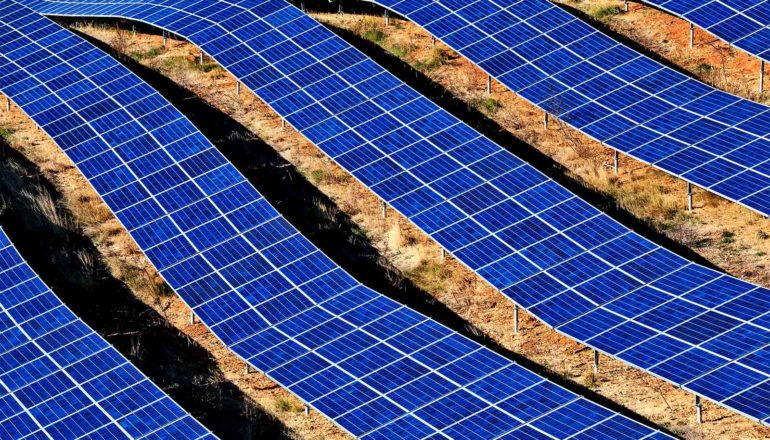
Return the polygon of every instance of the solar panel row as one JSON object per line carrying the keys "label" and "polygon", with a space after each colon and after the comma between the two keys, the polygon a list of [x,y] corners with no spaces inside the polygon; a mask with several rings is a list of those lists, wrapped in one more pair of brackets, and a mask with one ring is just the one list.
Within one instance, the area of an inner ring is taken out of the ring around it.
{"label": "solar panel row", "polygon": [[753,418],[768,424],[770,387],[770,303],[767,290],[691,263],[631,232],[415,92],[318,23],[281,0],[227,2],[212,0],[165,4],[128,2],[31,2],[41,12],[59,15],[119,17],[138,20],[186,37],[205,50],[328,155],[482,277],[552,327],[577,340]]}
{"label": "solar panel row", "polygon": [[84,436],[91,438],[180,438],[193,439],[216,438],[174,402],[103,339],[73,314],[51,291],[26,263],[0,229],[0,439],[36,438],[68,439]]}
{"label": "solar panel row", "polygon": [[236,353],[357,437],[369,438],[423,438],[429,436],[475,438],[663,438],[667,437],[565,390],[431,320],[359,284],[293,228],[184,117],[151,88],[102,52],[37,14],[9,0],[0,0],[0,88],[54,139],[82,171],[165,278],[210,329]]}
{"label": "solar panel row", "polygon": [[644,2],[681,17],[693,23],[733,45],[764,60],[770,60],[770,30],[767,26],[770,22],[770,4],[763,0],[720,0],[706,1],[684,0],[644,0]]}
{"label": "solar panel row", "polygon": [[502,2],[495,0],[481,0],[470,4],[454,0],[381,0],[375,2],[410,19],[459,52],[520,96],[600,142],[606,145],[765,215],[770,215],[770,143],[766,137],[770,132],[770,108],[716,89],[684,75],[622,45],[555,5],[545,0]]}

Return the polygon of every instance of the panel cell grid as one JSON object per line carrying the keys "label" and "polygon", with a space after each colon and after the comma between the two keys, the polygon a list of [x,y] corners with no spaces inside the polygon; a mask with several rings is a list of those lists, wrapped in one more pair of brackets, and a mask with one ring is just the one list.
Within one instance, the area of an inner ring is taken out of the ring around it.
{"label": "panel cell grid", "polygon": [[[215,439],[210,432],[181,408],[110,345],[71,312],[25,262],[1,228],[0,231],[0,340],[4,341],[0,347],[0,438],[75,438],[83,436],[113,438],[167,437],[164,432],[175,432],[187,438]],[[136,417],[142,417],[142,424],[135,424]]]}
{"label": "panel cell grid", "polygon": [[[406,432],[419,438],[460,432],[505,434],[523,428],[546,435],[535,423],[539,418],[501,408],[500,402],[527,391],[526,385],[486,393],[485,379],[504,370],[549,386],[547,394],[567,395],[569,402],[584,400],[431,320],[376,293],[354,280],[295,230],[191,124],[152,89],[111,58],[49,20],[10,0],[0,0],[0,89],[44,129],[73,160],[165,278],[209,328],[237,354],[358,438],[380,438]],[[293,43],[284,40],[285,31],[301,37],[308,22],[294,20],[296,13],[279,2],[268,2],[254,8],[269,15],[265,21],[246,19],[262,29],[280,29],[254,45],[262,46],[265,58],[251,57],[247,65],[242,56],[230,58],[251,75],[260,69],[270,73],[252,76],[255,81],[276,80],[264,84],[265,91],[284,111],[300,112],[304,106],[314,106],[315,98],[299,89],[287,95],[281,85],[295,81],[312,81],[312,75],[297,74],[316,56],[324,56],[331,71],[341,71],[341,77],[371,83],[369,63],[362,72],[348,67],[359,56],[323,31],[311,53],[296,51]],[[240,37],[201,28],[199,21],[165,9],[125,4],[132,10],[207,38],[207,49],[223,53],[239,49]],[[157,420],[169,420],[170,400],[161,398],[152,406],[141,406],[124,419],[127,436],[138,437]],[[47,332],[39,326],[60,326],[66,318],[60,308],[45,313],[31,300],[25,311],[36,316],[20,324],[23,330],[44,336]],[[242,12],[242,6],[226,8],[219,2],[197,5],[218,21],[238,28],[249,25],[229,15]],[[592,427],[599,432],[615,428],[617,414],[584,401]],[[72,375],[87,380],[95,369],[103,369],[109,360],[99,352],[73,367]],[[326,128],[312,115],[305,120],[319,135],[330,139],[345,130],[341,121]],[[24,365],[0,376],[1,383],[25,390],[30,374],[13,374]],[[443,113],[427,122],[423,136],[442,126],[451,130],[456,121]],[[110,409],[137,406],[146,395],[137,388],[126,401],[110,401]],[[89,406],[73,416],[81,427],[100,420]],[[640,439],[657,434],[654,430],[629,420],[638,429],[626,438]],[[366,95],[351,92],[344,101],[331,98],[338,106],[366,102]],[[379,124],[351,119],[350,123],[387,133]],[[391,178],[385,169],[370,173],[372,181],[383,182]],[[376,118],[392,127],[401,125],[397,118],[386,115]],[[29,371],[54,371],[51,362],[42,362]],[[156,120],[146,109],[145,102],[164,111]],[[24,271],[11,270],[14,285],[26,279]],[[555,411],[568,403],[554,398],[548,409]],[[392,176],[394,180],[417,183],[410,175]],[[164,431],[169,437],[180,429]],[[440,415],[433,408],[446,408]],[[292,80],[282,75],[291,71]]]}
{"label": "panel cell grid", "polygon": [[[702,357],[714,371],[733,361],[745,366],[737,349],[729,353],[719,344],[705,345],[743,324],[766,332],[770,308],[760,308],[757,318],[744,319],[719,306],[755,290],[766,290],[691,263],[631,232],[455,118],[407,86],[298,9],[280,0],[176,2],[172,4],[104,1],[29,1],[37,11],[54,15],[116,17],[141,21],[183,36],[206,51],[318,147],[500,291],[558,331],[688,389],[696,377],[667,366],[683,364],[686,353],[676,351],[650,365],[636,348],[665,336]],[[483,20],[475,7],[497,8],[499,17],[518,23],[531,32],[506,34],[506,48],[524,44],[532,54],[541,50],[545,54],[574,39],[566,30],[580,31],[585,25],[554,6],[540,0],[515,2],[503,9],[485,0],[454,12],[437,2],[405,0],[397,10],[406,14],[427,8],[441,8],[442,16],[455,16],[457,23]],[[272,269],[248,256],[218,271],[180,224],[179,235],[146,251],[176,288],[205,280],[223,287],[205,301],[230,301],[229,285],[253,307],[252,298],[241,291],[249,269],[268,277]],[[619,70],[629,66],[622,58],[629,56],[652,73],[639,78],[634,87],[647,93],[664,83],[679,86],[660,100],[666,102],[685,97],[719,93],[677,79],[677,74],[629,51],[592,31],[565,52],[589,58],[596,48],[606,46],[590,65],[596,68]],[[122,218],[125,211],[136,224],[134,206],[148,206],[152,215],[143,224],[182,209],[169,194],[177,190],[149,191],[118,173],[120,188],[104,191],[106,200]],[[330,299],[334,294],[306,286],[338,273],[324,255],[316,252],[279,270],[313,305]],[[213,160],[217,152],[197,142],[191,158],[177,155],[174,167],[191,174],[194,184],[182,184],[187,205],[216,196],[215,186],[196,196],[195,187],[209,181],[199,164],[210,163],[215,172],[232,168],[222,160]],[[244,343],[255,333],[273,330],[260,310],[250,309],[211,323],[214,331],[229,344]],[[295,234],[294,230],[265,239],[262,230],[276,215],[227,214],[223,215],[263,258],[270,258],[264,250],[272,243]],[[397,334],[419,323],[397,311],[383,318],[389,325],[361,324],[374,338],[389,339],[405,354],[412,348],[400,345]],[[281,317],[277,326],[285,341],[292,340],[304,329],[322,324],[335,314],[305,323],[320,314],[298,311],[296,317]],[[207,6],[225,4],[246,15],[260,32],[250,35],[244,25],[206,16]],[[625,295],[638,295],[638,289],[650,289],[670,297],[644,310],[639,306],[615,307]],[[554,82],[530,62],[510,73],[522,76],[532,93],[543,93],[538,81]],[[456,29],[441,39],[455,47],[464,47],[488,37],[474,26],[467,25],[468,35]],[[332,366],[328,358],[306,357],[308,364],[300,373],[317,373]],[[594,79],[608,84],[596,97],[612,92],[622,82],[619,75],[604,73]],[[249,49],[249,57],[231,62],[221,55],[236,47]],[[690,338],[684,329],[697,329],[709,323],[709,338]],[[636,136],[653,141],[668,138],[641,126]],[[270,374],[294,380],[298,370],[283,367]],[[353,355],[350,366],[366,373],[369,366]],[[539,29],[546,25],[560,30],[544,40]],[[745,411],[743,407],[734,409],[767,423],[767,415]],[[562,103],[571,106],[578,92],[570,89]],[[729,406],[718,391],[703,396]],[[349,116],[352,108],[367,114],[365,122]],[[685,122],[693,115],[677,107],[674,111]],[[770,368],[749,367],[770,380]],[[301,74],[306,71],[327,72],[325,77]],[[669,117],[650,118],[662,127]],[[736,177],[751,183],[751,175],[743,173]],[[590,329],[572,323],[591,322]],[[556,95],[540,98],[554,103]],[[734,285],[728,292],[719,286]],[[289,23],[294,31],[283,31]]]}

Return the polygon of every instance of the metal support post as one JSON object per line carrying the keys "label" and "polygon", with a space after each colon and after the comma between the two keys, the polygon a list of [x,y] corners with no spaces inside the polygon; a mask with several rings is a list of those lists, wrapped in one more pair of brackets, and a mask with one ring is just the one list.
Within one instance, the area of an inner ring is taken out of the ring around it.
{"label": "metal support post", "polygon": [[688,207],[688,211],[692,212],[693,208],[693,200],[692,185],[689,181],[687,184],[687,193]]}
{"label": "metal support post", "polygon": [[200,65],[203,65],[204,63],[204,54],[202,50],[201,49],[199,56],[199,61]]}
{"label": "metal support post", "polygon": [[309,415],[309,411],[310,411],[309,405],[304,405],[304,412],[305,416],[308,416]]}
{"label": "metal support post", "polygon": [[389,12],[386,8],[384,11],[384,14],[385,26],[389,26],[390,22]]}
{"label": "metal support post", "polygon": [[599,354],[598,350],[594,350],[593,352],[594,356],[593,361],[593,372],[594,374],[598,374],[599,368]]}
{"label": "metal support post", "polygon": [[236,94],[239,96],[241,92],[241,83],[240,81],[236,81]]}
{"label": "metal support post", "polygon": [[514,335],[517,335],[519,331],[519,309],[518,305],[514,304],[514,315],[513,319],[514,329]]}
{"label": "metal support post", "polygon": [[10,112],[11,108],[11,101],[9,97],[6,97],[6,112]]}
{"label": "metal support post", "polygon": [[628,0],[624,0],[624,12],[628,12],[629,10],[629,4]]}
{"label": "metal support post", "polygon": [[490,96],[491,94],[492,88],[492,84],[491,75],[487,75],[487,95]]}
{"label": "metal support post", "polygon": [[381,210],[382,208],[382,218],[385,219],[387,215],[387,203],[384,201],[382,201]]}
{"label": "metal support post", "polygon": [[250,368],[249,364],[246,364],[244,368],[244,374],[248,375],[250,372]]}
{"label": "metal support post", "polygon": [[446,260],[446,251],[443,247],[441,250],[441,260],[442,262]]}
{"label": "metal support post", "polygon": [[191,309],[190,314],[190,324],[195,324],[196,322],[196,318],[195,314]]}
{"label": "metal support post", "polygon": [[689,43],[689,47],[692,49],[694,46],[694,32],[695,32],[693,23],[690,23],[690,28]]}
{"label": "metal support post", "polygon": [[132,32],[133,36],[136,36],[137,32],[136,30],[136,26],[132,24]]}
{"label": "metal support post", "polygon": [[339,0],[338,9],[338,14],[342,15],[343,13],[343,7],[342,0]]}
{"label": "metal support post", "polygon": [[614,154],[614,172],[616,176],[619,172],[619,153],[616,149],[615,151]]}
{"label": "metal support post", "polygon": [[765,66],[765,61],[760,59],[759,85],[759,92],[761,95],[764,91],[764,86]]}
{"label": "metal support post", "polygon": [[167,42],[168,36],[166,30],[162,31],[163,45],[164,48],[167,47]]}
{"label": "metal support post", "polygon": [[548,128],[549,120],[549,114],[546,112],[544,112],[544,128],[546,129]]}
{"label": "metal support post", "polygon": [[701,401],[699,396],[696,395],[695,398],[696,420],[697,424],[702,424],[702,415],[703,409]]}
{"label": "metal support post", "polygon": [[283,118],[281,119],[282,123],[282,128],[285,128],[286,126],[286,122],[285,118]]}
{"label": "metal support post", "polygon": [[304,13],[308,12],[307,11],[306,6],[304,1],[302,1],[300,7],[301,5],[301,11]]}
{"label": "metal support post", "polygon": [[435,47],[436,45],[436,40],[435,36],[431,36],[432,46]]}

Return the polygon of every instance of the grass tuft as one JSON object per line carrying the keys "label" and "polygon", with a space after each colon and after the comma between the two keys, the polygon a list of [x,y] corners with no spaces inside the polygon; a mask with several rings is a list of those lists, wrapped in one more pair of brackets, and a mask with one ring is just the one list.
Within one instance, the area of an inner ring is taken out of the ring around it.
{"label": "grass tuft", "polygon": [[0,138],[2,138],[6,143],[10,143],[11,138],[15,131],[13,129],[7,128],[0,128]]}
{"label": "grass tuft", "polygon": [[491,97],[487,97],[481,101],[481,105],[486,112],[490,114],[494,114],[500,109],[501,105],[499,101]]}
{"label": "grass tuft", "polygon": [[275,403],[275,406],[278,411],[285,412],[299,412],[303,410],[303,408],[299,406],[295,403],[288,399],[284,398],[278,398]]}
{"label": "grass tuft", "polygon": [[723,244],[730,244],[735,242],[735,236],[734,232],[725,230],[721,234],[721,238],[720,243]]}
{"label": "grass tuft", "polygon": [[618,6],[600,6],[591,11],[590,15],[595,18],[601,20],[605,20],[621,13],[622,9]]}
{"label": "grass tuft", "polygon": [[139,51],[131,53],[130,57],[136,61],[140,61],[149,60],[155,58],[159,56],[165,52],[165,48],[162,46],[157,46],[144,51]]}
{"label": "grass tuft", "polygon": [[414,43],[401,44],[397,43],[390,48],[391,53],[401,59],[405,59],[413,52],[418,48]]}
{"label": "grass tuft", "polygon": [[424,71],[430,71],[435,70],[449,63],[449,53],[444,49],[439,47],[435,47],[427,58],[423,60],[417,62],[415,66],[417,70]]}
{"label": "grass tuft", "polygon": [[383,44],[386,39],[386,35],[384,31],[375,28],[373,29],[369,29],[363,32],[363,37],[366,39],[377,44]]}
{"label": "grass tuft", "polygon": [[321,169],[315,169],[310,172],[311,181],[312,181],[314,185],[317,185],[325,181],[327,174],[325,170]]}
{"label": "grass tuft", "polygon": [[592,371],[591,371],[583,377],[583,386],[584,386],[589,389],[593,389],[597,387],[598,383],[598,378],[596,374]]}

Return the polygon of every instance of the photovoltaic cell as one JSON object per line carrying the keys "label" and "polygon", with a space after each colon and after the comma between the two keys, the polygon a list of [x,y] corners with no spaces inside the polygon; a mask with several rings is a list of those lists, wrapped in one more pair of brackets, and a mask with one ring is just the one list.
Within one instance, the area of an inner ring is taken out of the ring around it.
{"label": "photovoltaic cell", "polygon": [[[770,367],[743,362],[755,352],[743,354],[712,342],[744,325],[762,332],[770,331],[770,308],[758,303],[754,318],[737,317],[727,304],[746,295],[766,295],[767,290],[692,263],[638,236],[484,137],[408,87],[298,9],[280,0],[229,2],[206,0],[199,2],[177,2],[173,5],[126,2],[29,2],[37,11],[56,15],[118,17],[152,24],[184,37],[201,47],[329,156],[490,283],[551,327],[588,345],[644,369],[688,390],[693,381],[713,374],[715,384],[726,377],[718,370],[734,363],[753,370],[770,380]],[[366,327],[375,338],[391,337],[415,324],[398,314]],[[724,400],[724,390],[698,388],[698,393],[753,418],[769,423],[763,411],[750,411],[733,396]],[[169,256],[173,247],[185,259],[184,271],[199,271],[203,263],[193,256],[194,247],[171,237],[160,254]],[[328,316],[314,312],[277,326],[294,336],[310,318],[314,326]],[[249,336],[239,329],[252,315],[245,312],[221,324],[238,335],[229,344]],[[347,368],[366,373],[371,365],[355,355]],[[602,55],[602,65],[618,64],[616,53],[621,47]],[[530,13],[540,7],[538,1],[513,3]],[[643,292],[655,292],[655,302],[633,303],[632,298],[645,298]],[[230,20],[208,15],[208,11],[225,7]],[[665,69],[642,81],[663,81],[670,70]],[[696,358],[701,362],[701,370],[680,371]],[[227,55],[234,50],[250,56],[231,60]],[[765,388],[743,388],[738,394],[763,392]],[[541,22],[552,16],[550,7],[534,21]],[[359,122],[347,116],[359,111],[367,116]],[[164,272],[170,280],[177,280],[176,267]],[[288,267],[296,267],[313,258],[307,257]],[[305,72],[325,72],[327,76],[318,77]],[[263,244],[276,243],[273,236]],[[249,234],[254,241],[262,234]],[[703,333],[693,338],[689,332]]]}
{"label": "photovoltaic cell", "polygon": [[85,436],[92,438],[215,438],[211,433],[174,402],[109,344],[70,311],[25,262],[3,231],[0,229],[0,349],[0,438],[74,438]]}
{"label": "photovoltaic cell", "polygon": [[[83,172],[172,287],[214,333],[237,354],[358,438],[404,437],[513,435],[524,430],[547,436],[542,427],[564,407],[567,415],[558,419],[569,426],[547,437],[558,438],[569,430],[584,429],[611,436],[619,424],[635,427],[621,438],[649,438],[659,433],[589,402],[407,308],[359,284],[289,225],[195,128],[164,99],[115,60],[49,20],[10,0],[0,0],[0,88],[55,140]],[[531,385],[541,385],[535,397],[548,403],[541,414],[502,408],[504,401],[535,393]],[[146,406],[124,429],[137,438],[162,412]],[[5,386],[24,387],[28,374],[10,374],[2,381]],[[97,421],[99,413],[79,413],[78,427]],[[232,22],[216,4],[209,10],[224,22]],[[572,426],[568,410],[579,406],[582,410]],[[45,318],[47,325],[58,325],[64,318],[58,315]],[[23,421],[8,421],[9,429],[27,429]],[[285,49],[275,60],[294,59]],[[214,45],[225,51],[229,36]],[[88,369],[72,372],[87,379]],[[191,438],[181,432],[173,438]]]}

